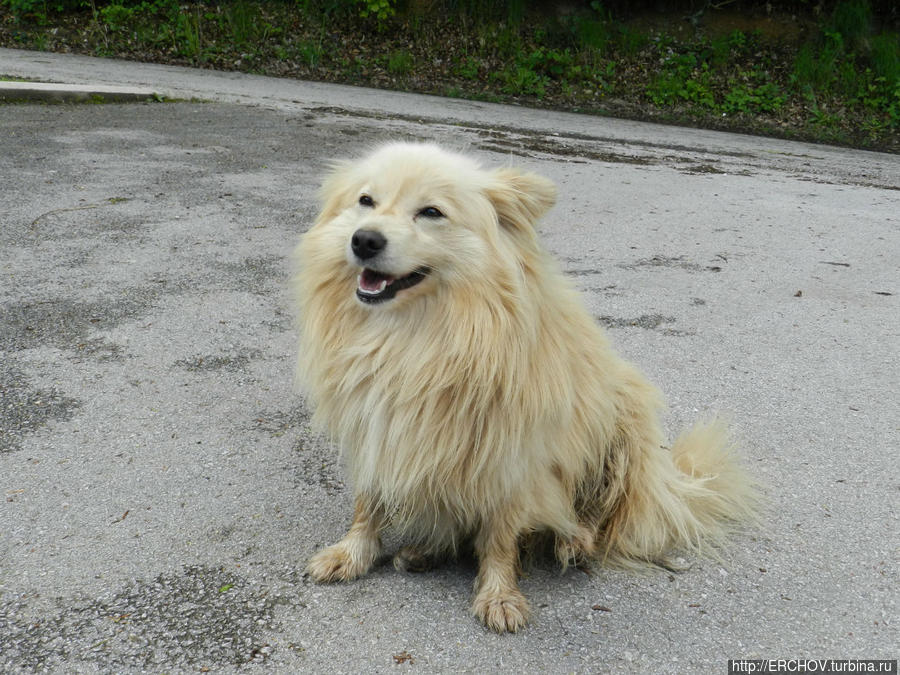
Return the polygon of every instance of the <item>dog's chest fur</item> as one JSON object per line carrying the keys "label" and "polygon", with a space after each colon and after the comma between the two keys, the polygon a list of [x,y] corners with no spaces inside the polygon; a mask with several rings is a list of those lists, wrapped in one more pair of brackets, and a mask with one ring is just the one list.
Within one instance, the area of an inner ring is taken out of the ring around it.
{"label": "dog's chest fur", "polygon": [[509,316],[501,316],[496,307],[478,307],[470,300],[465,306],[423,307],[420,313],[390,317],[348,306],[343,331],[311,337],[307,378],[317,403],[316,416],[342,447],[356,490],[375,497],[408,528],[435,528],[434,522],[454,521],[461,530],[473,524],[484,510],[522,489],[524,482],[548,473],[541,464],[549,461],[545,448],[559,439],[548,438],[547,430],[563,427],[559,402],[570,400],[570,393],[553,391],[553,381],[540,388],[529,386],[539,365],[533,358],[534,334],[523,334]]}

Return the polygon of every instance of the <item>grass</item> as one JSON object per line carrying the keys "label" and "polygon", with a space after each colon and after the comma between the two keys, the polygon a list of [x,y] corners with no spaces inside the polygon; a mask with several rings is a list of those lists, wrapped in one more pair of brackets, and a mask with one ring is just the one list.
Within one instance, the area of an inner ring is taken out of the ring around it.
{"label": "grass", "polygon": [[747,26],[712,29],[717,19],[742,16],[710,9],[690,16],[693,28],[677,8],[662,24],[648,25],[641,15],[615,17],[599,2],[583,2],[567,15],[539,10],[521,0],[492,3],[458,0],[401,3],[397,0],[238,0],[180,3],[176,0],[52,0],[0,0],[0,41],[1,45],[39,49],[85,51],[103,56],[116,56],[391,88],[401,87],[425,92],[692,124],[900,151],[900,32],[880,21],[867,0],[836,0],[829,12],[804,18],[807,30],[783,39]]}
{"label": "grass", "polygon": [[392,74],[400,76],[406,75],[413,71],[415,64],[414,56],[408,51],[404,49],[399,49],[392,52],[387,59],[387,70]]}

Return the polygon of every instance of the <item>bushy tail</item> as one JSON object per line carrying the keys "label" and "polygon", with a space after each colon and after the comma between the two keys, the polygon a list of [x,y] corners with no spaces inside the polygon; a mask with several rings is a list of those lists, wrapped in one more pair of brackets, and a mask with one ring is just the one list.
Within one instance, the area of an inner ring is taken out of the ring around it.
{"label": "bushy tail", "polygon": [[727,427],[720,419],[698,424],[678,437],[669,450],[652,448],[630,448],[624,494],[603,532],[606,557],[610,562],[629,566],[639,563],[661,563],[668,553],[680,550],[711,554],[737,529],[758,521],[759,494],[757,485],[738,463]]}

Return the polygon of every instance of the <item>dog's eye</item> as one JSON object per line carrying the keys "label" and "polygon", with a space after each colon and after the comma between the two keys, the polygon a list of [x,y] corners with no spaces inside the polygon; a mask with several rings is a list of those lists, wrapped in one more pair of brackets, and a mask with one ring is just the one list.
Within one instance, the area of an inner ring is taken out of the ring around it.
{"label": "dog's eye", "polygon": [[432,219],[444,218],[444,215],[438,208],[431,206],[423,208],[419,211],[417,215]]}
{"label": "dog's eye", "polygon": [[375,203],[373,199],[368,194],[364,194],[359,197],[358,203],[362,206],[367,207],[374,207]]}

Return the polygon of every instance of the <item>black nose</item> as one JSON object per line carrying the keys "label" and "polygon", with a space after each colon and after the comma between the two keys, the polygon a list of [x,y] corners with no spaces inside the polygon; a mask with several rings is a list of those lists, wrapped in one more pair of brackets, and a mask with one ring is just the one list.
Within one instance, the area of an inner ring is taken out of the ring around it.
{"label": "black nose", "polygon": [[374,257],[384,249],[387,243],[387,239],[379,232],[372,230],[359,229],[353,235],[351,241],[351,247],[353,252],[359,259],[364,260]]}

